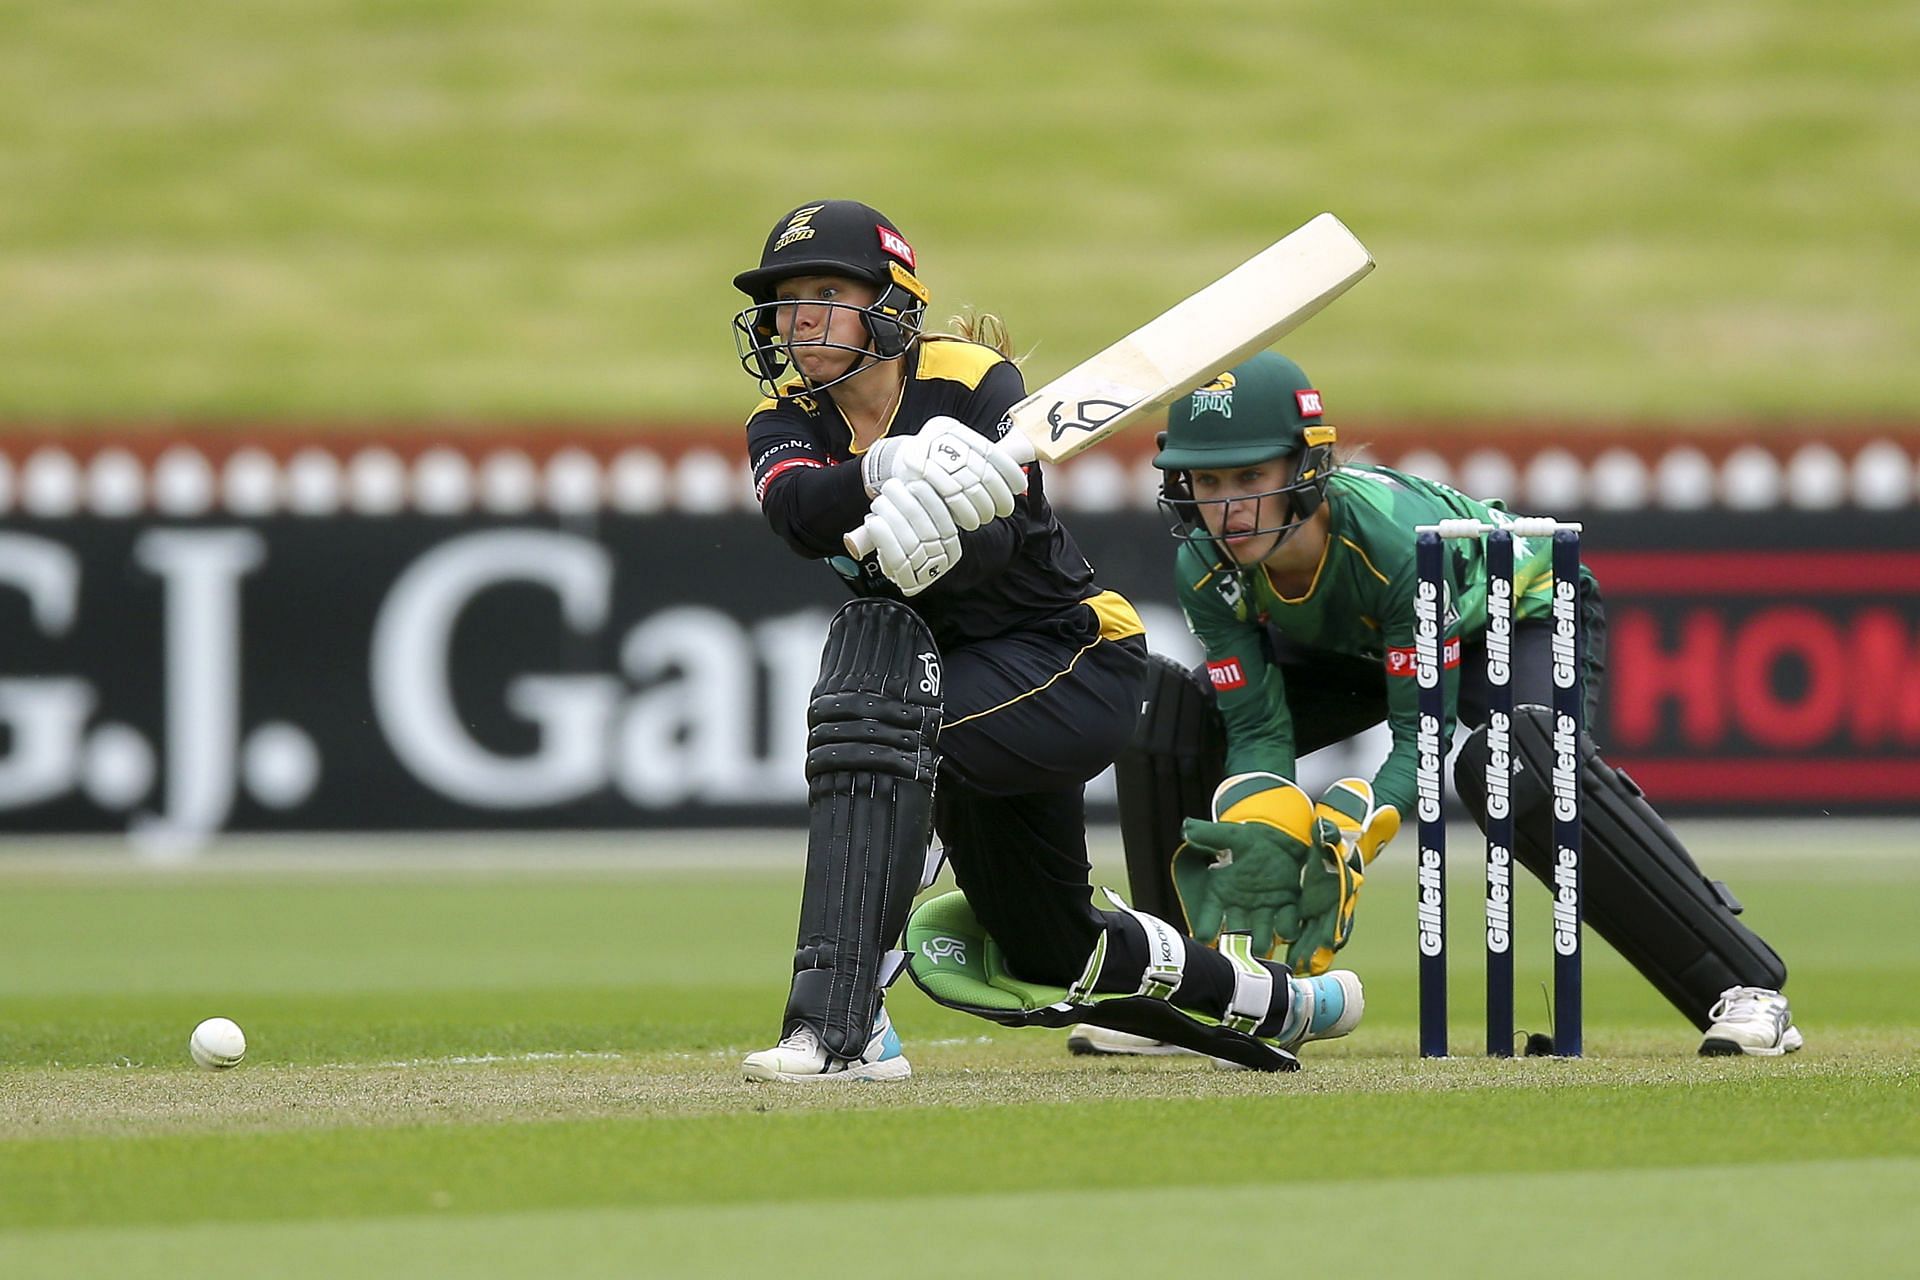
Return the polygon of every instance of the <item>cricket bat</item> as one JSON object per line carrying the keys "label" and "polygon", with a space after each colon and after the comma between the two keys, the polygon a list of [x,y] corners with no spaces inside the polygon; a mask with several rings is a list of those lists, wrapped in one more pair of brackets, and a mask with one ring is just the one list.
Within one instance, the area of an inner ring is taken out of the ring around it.
{"label": "cricket bat", "polygon": [[[1223,371],[1270,346],[1335,300],[1371,271],[1375,263],[1366,248],[1332,213],[1322,213],[1225,275],[1012,406],[1001,443],[1019,461],[1061,462],[1161,410]],[[846,535],[847,549],[858,559],[873,550],[863,527]]]}

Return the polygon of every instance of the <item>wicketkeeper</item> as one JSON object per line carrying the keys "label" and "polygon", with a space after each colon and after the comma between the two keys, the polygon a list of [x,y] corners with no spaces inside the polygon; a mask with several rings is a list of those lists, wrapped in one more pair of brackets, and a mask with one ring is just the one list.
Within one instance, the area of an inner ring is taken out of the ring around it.
{"label": "wicketkeeper", "polygon": [[[1445,485],[1381,466],[1339,463],[1319,392],[1292,360],[1265,352],[1174,404],[1155,464],[1165,473],[1162,503],[1180,545],[1175,562],[1180,603],[1207,659],[1197,674],[1157,656],[1151,660],[1142,722],[1117,764],[1124,839],[1134,905],[1185,925],[1203,941],[1223,929],[1250,929],[1255,953],[1284,956],[1295,972],[1324,972],[1351,936],[1367,869],[1396,834],[1415,797],[1417,704],[1414,656],[1415,527],[1448,519],[1507,520],[1501,503],[1474,501]],[[1721,882],[1709,880],[1634,784],[1583,738],[1585,919],[1705,1034],[1702,1054],[1779,1054],[1802,1046],[1784,995],[1785,964],[1736,917],[1741,907]],[[1516,770],[1511,789],[1519,860],[1540,879],[1550,880],[1551,543],[1515,537],[1515,627],[1512,639]],[[1480,541],[1449,541],[1442,661],[1449,669],[1447,743],[1454,715],[1472,730],[1455,763],[1455,787],[1485,829],[1487,576]],[[1345,778],[1311,798],[1292,781],[1298,757],[1387,722],[1393,748],[1372,778]],[[1578,591],[1588,712],[1601,694],[1606,630],[1599,587],[1584,567]],[[1069,1039],[1080,1052],[1140,1052],[1158,1047],[1087,1026]]]}
{"label": "wicketkeeper", "polygon": [[[752,302],[734,318],[741,361],[767,394],[746,425],[758,499],[773,530],[804,558],[823,562],[856,598],[835,613],[810,707],[807,764],[811,821],[793,977],[777,1044],[745,1058],[748,1079],[802,1082],[905,1078],[910,1070],[881,1001],[885,987],[905,967],[934,1000],[1013,1026],[1096,1022],[1267,1071],[1295,1067],[1294,1046],[1347,1030],[1359,1016],[1358,982],[1292,980],[1281,963],[1253,958],[1245,934],[1223,936],[1219,951],[1195,944],[1163,918],[1093,894],[1085,845],[1083,784],[1113,761],[1136,722],[1146,652],[1139,618],[1125,598],[1104,590],[1047,503],[1040,468],[1022,469],[998,443],[1003,415],[1025,392],[997,321],[984,316],[977,332],[999,332],[1001,348],[922,330],[927,298],[913,248],[890,221],[864,203],[812,201],[783,216],[767,238],[759,266],[734,278]],[[908,912],[941,863],[928,839],[936,829],[960,889]],[[862,527],[877,551],[856,563],[842,540]]]}

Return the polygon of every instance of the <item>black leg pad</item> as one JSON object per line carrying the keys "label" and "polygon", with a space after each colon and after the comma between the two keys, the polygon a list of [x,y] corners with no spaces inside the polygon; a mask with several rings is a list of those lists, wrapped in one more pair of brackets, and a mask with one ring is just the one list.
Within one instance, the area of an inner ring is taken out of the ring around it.
{"label": "black leg pad", "polygon": [[808,714],[809,841],[792,985],[783,1030],[805,1023],[818,1031],[828,1052],[841,1060],[859,1057],[870,1036],[890,958],[919,887],[930,835],[938,734],[942,715],[940,658],[931,634],[917,614],[902,604],[882,599],[860,599],[843,606],[833,618]]}
{"label": "black leg pad", "polygon": [[[1582,865],[1585,921],[1698,1028],[1709,1026],[1708,1010],[1726,987],[1741,985],[1778,989],[1786,982],[1786,965],[1770,946],[1735,918],[1741,908],[1724,884],[1708,879],[1630,777],[1602,760],[1590,738],[1581,736]],[[1516,825],[1515,858],[1544,883],[1552,884],[1551,796],[1552,712],[1542,706],[1521,706],[1514,716],[1512,802]],[[1484,832],[1487,742],[1481,727],[1463,744],[1455,765],[1456,790]]]}
{"label": "black leg pad", "polygon": [[1143,707],[1133,736],[1116,761],[1116,777],[1130,900],[1141,910],[1171,923],[1182,933],[1190,931],[1172,880],[1173,855],[1181,843],[1181,821],[1188,817],[1209,818],[1212,794],[1225,772],[1226,733],[1211,690],[1195,673],[1163,656],[1149,655],[1142,697]]}

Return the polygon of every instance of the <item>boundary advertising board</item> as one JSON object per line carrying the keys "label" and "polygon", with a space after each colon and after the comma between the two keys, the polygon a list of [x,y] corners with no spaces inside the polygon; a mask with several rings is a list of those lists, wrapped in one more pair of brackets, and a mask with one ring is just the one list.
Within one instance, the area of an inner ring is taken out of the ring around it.
{"label": "boundary advertising board", "polygon": [[[399,830],[780,824],[801,819],[804,709],[827,616],[845,596],[829,568],[796,560],[752,513],[701,516],[123,518],[22,519],[0,522],[0,831],[128,831],[147,841],[191,844],[222,830]],[[1597,731],[1608,752],[1670,813],[1920,813],[1920,514],[1889,511],[1590,513],[1585,544],[1609,604],[1608,692]],[[1079,513],[1068,523],[1105,580],[1140,605],[1155,648],[1193,658],[1171,600],[1171,546],[1150,515]]]}

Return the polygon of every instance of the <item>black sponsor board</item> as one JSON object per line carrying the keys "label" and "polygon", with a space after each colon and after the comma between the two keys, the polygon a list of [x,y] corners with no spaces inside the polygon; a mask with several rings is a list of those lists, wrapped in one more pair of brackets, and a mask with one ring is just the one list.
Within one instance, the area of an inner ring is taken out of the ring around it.
{"label": "black sponsor board", "polygon": [[[88,519],[0,522],[0,831],[132,831],[148,841],[192,843],[217,830],[377,830],[782,824],[801,818],[804,709],[827,616],[846,597],[832,568],[795,558],[753,514],[574,519],[286,518],[194,522]],[[1584,549],[1600,576],[1609,611],[1608,699],[1596,728],[1606,749],[1671,813],[1920,812],[1920,517],[1913,512],[1589,514]],[[1141,605],[1156,649],[1190,654],[1171,601],[1172,543],[1150,515],[1076,515],[1069,524],[1106,582]]]}

